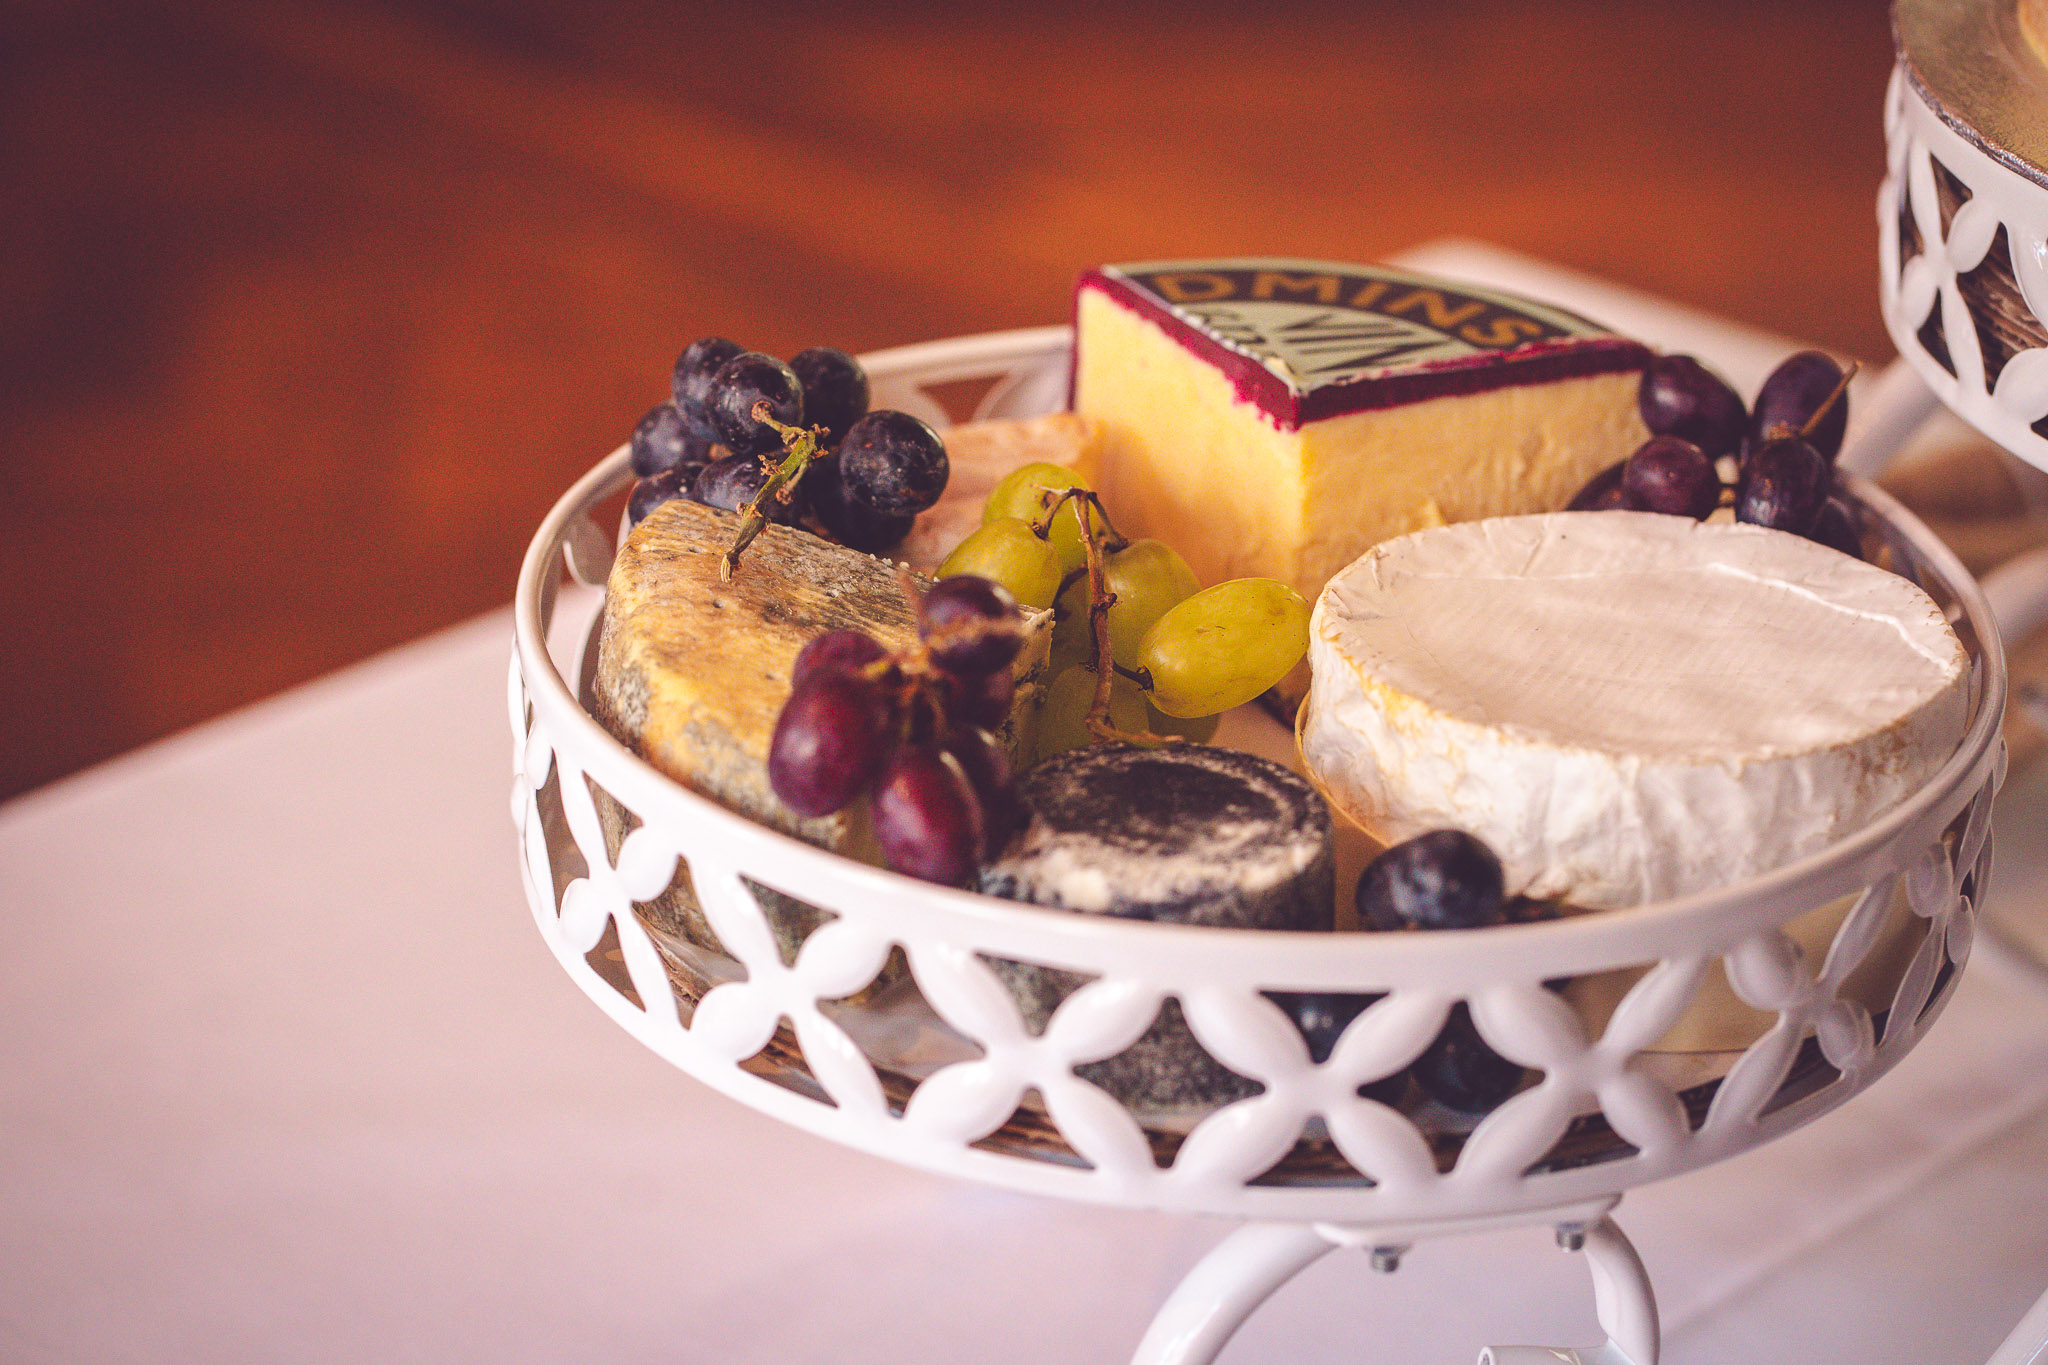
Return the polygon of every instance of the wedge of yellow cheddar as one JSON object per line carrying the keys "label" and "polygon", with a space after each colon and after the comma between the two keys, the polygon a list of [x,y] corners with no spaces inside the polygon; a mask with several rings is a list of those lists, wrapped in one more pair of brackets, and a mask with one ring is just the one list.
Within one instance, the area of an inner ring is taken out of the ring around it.
{"label": "wedge of yellow cheddar", "polygon": [[1563,310],[1464,285],[1379,267],[1285,259],[1249,258],[1104,266],[1083,276],[1076,295],[1075,411],[1100,425],[1100,440],[1082,462],[1123,532],[1167,539],[1206,584],[1248,575],[1280,578],[1313,602],[1328,578],[1381,539],[1447,522],[1560,509],[1593,473],[1630,454],[1647,436],[1634,402],[1647,348]]}

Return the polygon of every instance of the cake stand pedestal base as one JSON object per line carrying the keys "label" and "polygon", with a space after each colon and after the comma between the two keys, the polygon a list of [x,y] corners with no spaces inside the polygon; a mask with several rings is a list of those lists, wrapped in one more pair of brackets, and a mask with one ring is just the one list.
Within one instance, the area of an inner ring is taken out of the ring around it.
{"label": "cake stand pedestal base", "polygon": [[1392,1271],[1416,1240],[1506,1226],[1548,1223],[1555,1227],[1560,1245],[1584,1253],[1593,1279],[1596,1317],[1609,1340],[1592,1347],[1490,1346],[1481,1350],[1477,1365],[1658,1365],[1660,1336],[1654,1293],[1640,1255],[1609,1215],[1618,1200],[1608,1199],[1533,1215],[1399,1226],[1249,1222],[1224,1239],[1188,1273],[1156,1315],[1133,1358],[1133,1365],[1209,1365],[1256,1307],[1306,1267],[1334,1249],[1353,1248],[1370,1251],[1375,1270]]}

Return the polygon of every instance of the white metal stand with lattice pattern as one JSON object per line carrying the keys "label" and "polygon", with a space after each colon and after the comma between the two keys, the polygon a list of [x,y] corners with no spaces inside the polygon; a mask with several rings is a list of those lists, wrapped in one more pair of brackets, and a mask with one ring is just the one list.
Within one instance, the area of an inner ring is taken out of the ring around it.
{"label": "white metal stand with lattice pattern", "polygon": [[[1883,379],[1879,410],[1899,412],[1902,426],[1917,423],[1937,399],[2011,454],[2048,470],[2048,168],[2033,158],[2048,154],[2048,145],[2001,146],[1971,120],[2009,122],[2015,109],[2048,111],[2048,72],[2011,30],[2010,9],[1975,0],[1955,6],[1920,0],[1900,11],[1901,31],[1926,39],[1926,52],[1903,52],[1886,96],[1888,172],[1878,194],[1881,308],[1901,360]],[[2036,549],[2001,566],[1987,583],[2008,638],[2018,641],[2048,622],[2048,549]],[[1962,45],[1990,75],[1965,80],[1956,51],[1924,32],[1930,26],[1971,36]],[[2038,724],[2048,728],[2048,699],[2036,693],[2026,699]],[[1875,464],[1851,451],[1843,461],[1870,474]],[[1930,79],[1956,90],[1952,106],[1929,86]],[[1884,450],[1901,430],[1876,433],[1875,449]]]}
{"label": "white metal stand with lattice pattern", "polygon": [[[612,1018],[660,1055],[722,1093],[814,1133],[933,1171],[1036,1193],[1245,1220],[1173,1294],[1136,1353],[1141,1365],[1208,1362],[1254,1307],[1299,1269],[1334,1247],[1364,1247],[1386,1269],[1414,1239],[1512,1223],[1549,1223],[1588,1255],[1605,1343],[1589,1349],[1489,1348],[1482,1361],[1654,1365],[1659,1350],[1654,1299],[1640,1260],[1608,1215],[1623,1191],[1741,1153],[1829,1112],[1888,1071],[1922,1036],[1952,991],[1990,868],[1989,809],[2003,770],[2004,662],[1983,596],[1943,545],[1879,490],[1853,483],[1875,554],[1922,583],[1950,612],[1972,658],[1968,735],[1921,792],[1830,850],[1749,883],[1622,912],[1450,935],[1327,935],[1216,930],[1053,913],[925,884],[840,858],[755,824],[665,779],[602,729],[587,709],[591,628],[559,662],[547,648],[563,566],[584,584],[603,585],[612,547],[591,512],[628,478],[621,450],[573,487],[541,525],[520,575],[509,699],[516,744],[512,803],[535,922],[567,972]],[[983,415],[1027,416],[1065,403],[1069,333],[1053,327],[907,348],[866,357],[878,404],[942,417],[923,386],[993,376]],[[1132,1045],[1173,998],[1205,1051],[1261,1089],[1195,1113],[1137,1112],[1075,1073]],[[1360,1089],[1415,1061],[1462,1001],[1486,1042],[1534,1080],[1478,1120],[1365,1098]],[[1318,1063],[1271,992],[1375,996]],[[686,870],[717,941],[709,955],[652,934],[637,911]],[[1049,965],[1085,979],[1035,1035],[991,960]],[[786,961],[757,890],[830,912]],[[1749,1018],[1749,1032],[1717,1051],[1670,1049],[1667,1040],[1704,1015]],[[1546,987],[1560,977],[1612,986],[1609,1007],[1594,1012]]]}

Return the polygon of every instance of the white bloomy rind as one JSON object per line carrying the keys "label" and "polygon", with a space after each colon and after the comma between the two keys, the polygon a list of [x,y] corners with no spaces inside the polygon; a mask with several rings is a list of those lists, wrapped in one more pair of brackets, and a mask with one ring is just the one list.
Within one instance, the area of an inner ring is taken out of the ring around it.
{"label": "white bloomy rind", "polygon": [[1908,580],[1801,538],[1763,528],[1641,513],[1595,512],[1497,518],[1426,530],[1379,544],[1329,581],[1311,620],[1312,687],[1297,728],[1306,772],[1338,810],[1389,844],[1434,828],[1457,827],[1484,839],[1504,861],[1510,890],[1596,908],[1621,907],[1732,884],[1822,849],[1865,824],[1923,783],[1959,743],[1967,720],[1967,655],[1934,601]]}

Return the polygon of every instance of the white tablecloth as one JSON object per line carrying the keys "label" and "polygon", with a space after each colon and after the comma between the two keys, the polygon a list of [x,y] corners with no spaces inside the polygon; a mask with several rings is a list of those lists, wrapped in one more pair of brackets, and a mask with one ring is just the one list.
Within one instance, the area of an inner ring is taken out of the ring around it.
{"label": "white tablecloth", "polygon": [[[696,1085],[622,1035],[562,977],[532,929],[516,876],[503,696],[509,617],[496,613],[0,807],[0,1360],[11,1362],[713,1361],[738,1363],[1111,1362],[1126,1359],[1159,1299],[1225,1228],[1217,1223],[1045,1202],[923,1176],[785,1129]],[[1771,1148],[1630,1196],[1619,1210],[1661,1289],[1670,1362],[1981,1362],[2048,1279],[2048,989],[1981,951],[1948,1014],[1902,1068],[1839,1112]],[[1595,1341],[1583,1265],[1527,1229],[1423,1244],[1393,1277],[1348,1254],[1327,1257],[1274,1298],[1225,1353],[1229,1362],[1469,1362],[1483,1341]],[[1466,248],[1434,261],[1556,292],[1655,340],[1719,355],[1741,384],[1780,350],[1716,324]],[[2048,764],[2014,774],[2000,808],[1994,911],[2048,914]]]}

